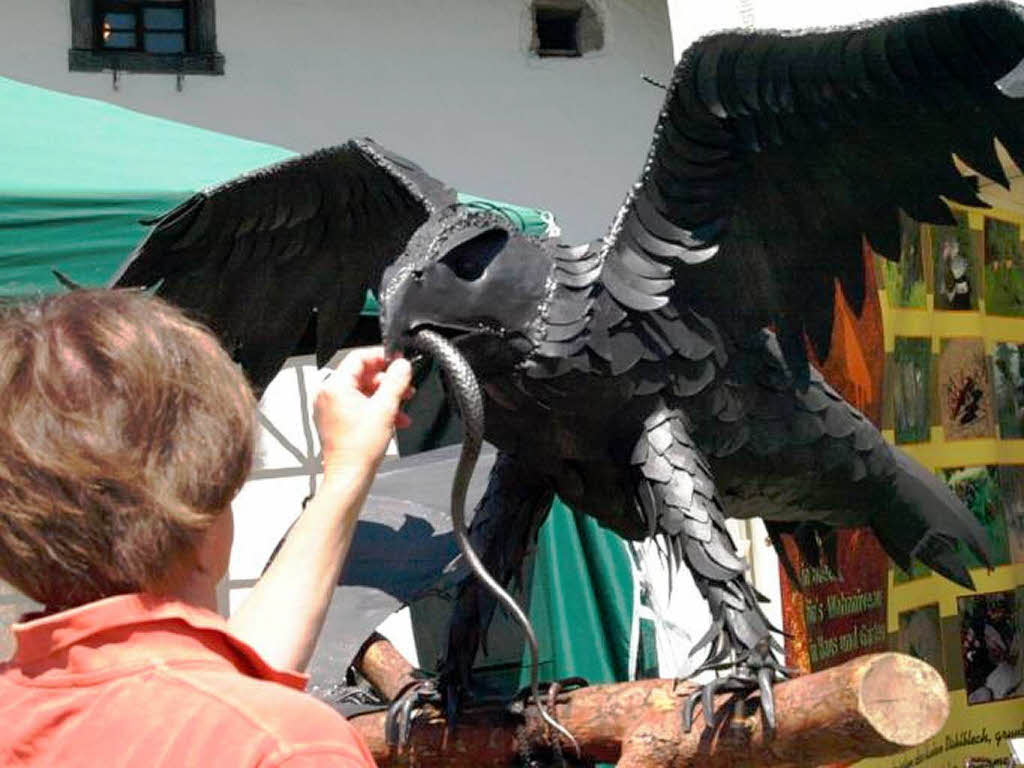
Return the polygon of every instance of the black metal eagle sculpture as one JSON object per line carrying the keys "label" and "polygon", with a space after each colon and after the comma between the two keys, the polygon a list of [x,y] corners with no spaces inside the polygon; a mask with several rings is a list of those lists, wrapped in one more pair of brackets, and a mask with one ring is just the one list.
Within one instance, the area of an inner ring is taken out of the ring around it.
{"label": "black metal eagle sculpture", "polygon": [[[357,140],[260,170],[199,194],[164,216],[122,269],[115,285],[147,287],[209,321],[258,387],[266,386],[315,316],[317,357],[323,363],[345,342],[368,288],[379,291],[383,337],[393,348],[409,349],[417,332],[428,328],[449,338],[469,361],[485,391],[486,439],[500,451],[470,530],[475,549],[498,582],[514,577],[555,495],[630,540],[664,534],[675,564],[686,564],[710,606],[714,624],[699,646],[710,649],[705,666],[733,671],[704,686],[706,708],[713,692],[759,689],[771,723],[771,683],[783,674],[772,631],[724,524],[725,517],[763,517],[774,539],[789,531],[813,558],[829,528],[868,525],[895,562],[906,569],[914,557],[960,585],[973,586],[959,549],[964,545],[987,561],[985,535],[966,509],[938,479],[893,446],[808,363],[808,344],[822,360],[829,354],[836,281],[858,314],[866,297],[862,242],[889,259],[900,258],[900,211],[921,222],[954,224],[945,200],[982,208],[976,176],[959,173],[953,156],[987,179],[1009,186],[995,142],[1019,163],[1024,159],[1024,20],[1012,3],[985,3],[924,12],[856,27],[803,33],[733,32],[707,36],[686,50],[674,72],[643,170],[604,237],[576,247],[526,237],[496,213],[458,204],[453,190],[369,140]],[[449,703],[458,701],[495,603],[472,575],[460,587],[438,687]]]}

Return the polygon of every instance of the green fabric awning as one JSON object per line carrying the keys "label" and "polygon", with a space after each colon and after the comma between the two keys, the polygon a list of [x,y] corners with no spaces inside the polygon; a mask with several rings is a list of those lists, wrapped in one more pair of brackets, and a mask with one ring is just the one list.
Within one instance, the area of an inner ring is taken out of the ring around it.
{"label": "green fabric awning", "polygon": [[[576,513],[556,498],[547,520],[538,533],[537,555],[531,584],[530,615],[538,637],[541,659],[541,678],[549,681],[581,676],[592,684],[630,680],[630,642],[634,603],[632,569],[628,553],[621,538],[600,526],[594,518]],[[529,682],[528,653],[520,673],[519,685],[524,688]]]}
{"label": "green fabric awning", "polygon": [[103,102],[71,96],[0,78],[0,138],[3,150],[0,154],[0,296],[19,296],[53,292],[60,289],[49,270],[56,267],[77,282],[88,285],[103,285],[146,232],[139,220],[159,216],[205,186],[219,183],[252,169],[294,155],[288,150],[221,134],[135,112]]}
{"label": "green fabric awning", "polygon": [[[201,189],[297,154],[284,148],[242,139],[127,110],[108,103],[64,94],[0,78],[0,234],[0,296],[21,296],[52,292],[60,289],[50,270],[57,269],[83,285],[103,285],[148,230],[140,221],[161,215]],[[499,203],[470,195],[459,195],[465,203],[499,211],[529,234],[543,235],[550,216],[536,209]]]}

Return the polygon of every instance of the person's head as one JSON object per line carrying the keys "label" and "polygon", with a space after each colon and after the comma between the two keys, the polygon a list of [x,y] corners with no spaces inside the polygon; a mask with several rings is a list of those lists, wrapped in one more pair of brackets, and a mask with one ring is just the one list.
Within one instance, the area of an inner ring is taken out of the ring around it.
{"label": "person's head", "polygon": [[162,301],[139,291],[77,291],[11,307],[0,313],[0,577],[53,610],[133,591],[161,591],[176,574],[193,568],[197,550],[212,530],[226,530],[230,542],[230,504],[249,472],[254,449],[256,405],[244,376],[208,331]]}

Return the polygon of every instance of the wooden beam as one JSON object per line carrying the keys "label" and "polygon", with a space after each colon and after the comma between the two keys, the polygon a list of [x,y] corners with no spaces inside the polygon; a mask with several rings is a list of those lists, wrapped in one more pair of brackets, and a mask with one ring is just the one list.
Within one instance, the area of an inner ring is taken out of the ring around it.
{"label": "wooden beam", "polygon": [[[775,687],[778,726],[774,734],[766,732],[753,694],[746,703],[754,714],[737,711],[730,696],[716,699],[719,723],[708,729],[699,713],[691,733],[683,731],[681,713],[692,684],[669,680],[649,680],[582,688],[559,695],[552,711],[578,741],[586,760],[617,763],[620,768],[667,766],[812,766],[891,754],[925,742],[941,729],[949,713],[948,695],[941,677],[931,666],[903,654],[887,653],[859,657],[841,666],[781,683]],[[511,715],[503,708],[467,709],[450,735],[442,714],[428,709],[415,722],[406,754],[398,755],[386,745],[383,712],[361,715],[350,720],[366,740],[378,764],[452,768],[506,763],[519,754],[549,755],[556,746],[568,754],[573,750],[544,724],[534,707],[528,707],[523,717]],[[387,696],[393,696],[410,678],[411,668],[384,639],[376,639],[365,648],[356,664],[366,679],[379,682]]]}
{"label": "wooden beam", "polygon": [[374,632],[367,640],[359,651],[352,664],[377,691],[388,701],[393,701],[403,688],[414,679],[412,666],[383,635]]}

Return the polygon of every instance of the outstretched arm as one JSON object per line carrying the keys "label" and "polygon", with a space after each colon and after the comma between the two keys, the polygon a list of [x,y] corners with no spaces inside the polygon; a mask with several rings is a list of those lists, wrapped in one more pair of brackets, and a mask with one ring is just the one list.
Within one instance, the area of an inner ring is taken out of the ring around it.
{"label": "outstretched arm", "polygon": [[310,659],[350,545],[360,512],[394,428],[406,426],[409,418],[398,409],[409,390],[411,373],[407,360],[388,361],[379,347],[350,353],[320,391],[315,404],[315,419],[323,450],[324,479],[320,487],[294,525],[269,568],[229,622],[232,632],[253,646],[267,662],[279,668],[303,671]]}

